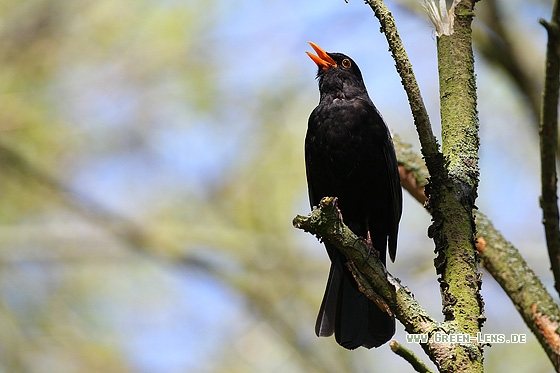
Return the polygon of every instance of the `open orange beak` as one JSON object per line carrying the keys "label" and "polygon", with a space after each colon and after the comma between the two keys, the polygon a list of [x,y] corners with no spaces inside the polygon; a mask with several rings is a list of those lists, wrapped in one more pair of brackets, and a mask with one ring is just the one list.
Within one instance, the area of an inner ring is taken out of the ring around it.
{"label": "open orange beak", "polygon": [[332,67],[337,67],[337,64],[332,57],[329,56],[323,49],[313,42],[308,42],[315,51],[317,55],[307,52],[306,53],[317,65],[319,67],[324,70],[327,70]]}

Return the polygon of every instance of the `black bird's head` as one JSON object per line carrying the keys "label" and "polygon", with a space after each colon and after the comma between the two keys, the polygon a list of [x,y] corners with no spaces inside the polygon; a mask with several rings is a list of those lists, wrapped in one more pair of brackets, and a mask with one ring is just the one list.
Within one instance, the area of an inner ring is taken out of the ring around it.
{"label": "black bird's head", "polygon": [[318,55],[315,55],[306,51],[307,55],[318,65],[318,72],[317,77],[319,81],[319,88],[322,98],[327,95],[333,95],[337,98],[351,98],[361,96],[367,96],[366,88],[362,76],[361,72],[356,63],[349,57],[340,53],[330,53],[326,52],[315,43],[309,41],[309,43]]}

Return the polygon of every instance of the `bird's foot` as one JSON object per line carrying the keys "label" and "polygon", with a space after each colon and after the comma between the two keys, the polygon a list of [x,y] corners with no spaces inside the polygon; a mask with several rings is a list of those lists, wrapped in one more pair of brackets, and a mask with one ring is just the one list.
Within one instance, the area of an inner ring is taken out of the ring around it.
{"label": "bird's foot", "polygon": [[338,197],[334,197],[333,203],[335,208],[336,208],[338,215],[340,221],[343,222],[343,216],[341,211],[339,207],[338,206]]}
{"label": "bird's foot", "polygon": [[367,247],[367,252],[366,261],[367,261],[372,253],[376,255],[379,259],[380,255],[379,251],[374,247],[371,237],[369,230],[367,233],[367,236],[365,240],[365,243]]}

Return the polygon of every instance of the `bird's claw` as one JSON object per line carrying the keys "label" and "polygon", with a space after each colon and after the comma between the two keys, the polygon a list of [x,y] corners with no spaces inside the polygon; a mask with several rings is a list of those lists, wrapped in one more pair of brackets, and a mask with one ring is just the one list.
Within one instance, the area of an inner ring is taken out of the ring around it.
{"label": "bird's claw", "polygon": [[378,258],[380,257],[380,253],[374,246],[372,242],[370,233],[368,230],[367,237],[365,240],[365,243],[367,247],[367,252],[366,261],[367,261],[372,253],[374,253]]}

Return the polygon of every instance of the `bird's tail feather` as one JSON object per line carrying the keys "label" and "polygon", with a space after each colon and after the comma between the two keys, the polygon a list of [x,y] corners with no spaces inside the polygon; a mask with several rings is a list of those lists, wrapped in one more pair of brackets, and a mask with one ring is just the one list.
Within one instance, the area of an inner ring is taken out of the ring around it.
{"label": "bird's tail feather", "polygon": [[395,332],[395,320],[385,312],[378,308],[376,304],[359,291],[351,273],[344,267],[342,255],[337,255],[331,266],[326,289],[317,320],[315,329],[317,336],[331,336],[334,331],[337,342],[342,346],[348,349],[354,349],[361,346],[368,348],[378,347],[390,340]]}
{"label": "bird's tail feather", "polygon": [[325,293],[320,308],[315,327],[316,335],[320,337],[327,337],[333,335],[335,328],[335,321],[337,313],[338,301],[338,295],[343,275],[342,261],[336,259],[331,265]]}

